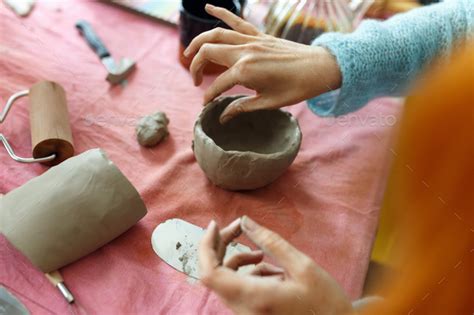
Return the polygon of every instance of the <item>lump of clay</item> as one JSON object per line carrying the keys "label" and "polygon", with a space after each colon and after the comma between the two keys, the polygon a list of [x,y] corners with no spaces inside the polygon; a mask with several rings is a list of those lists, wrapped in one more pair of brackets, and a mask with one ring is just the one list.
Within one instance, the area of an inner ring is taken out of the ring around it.
{"label": "lump of clay", "polygon": [[224,125],[220,124],[219,117],[226,107],[233,101],[243,96],[233,96],[229,97],[222,97],[206,105],[195,124],[194,131],[194,152],[197,162],[211,181],[216,185],[225,189],[234,190],[247,190],[259,188],[267,185],[282,175],[295,158],[299,150],[302,137],[300,129],[296,120],[290,113],[280,110],[264,110],[240,114]]}
{"label": "lump of clay", "polygon": [[156,145],[164,139],[168,134],[167,124],[168,126],[169,121],[164,112],[158,112],[151,115],[141,118],[136,127],[137,140],[140,145],[147,147],[151,147]]}

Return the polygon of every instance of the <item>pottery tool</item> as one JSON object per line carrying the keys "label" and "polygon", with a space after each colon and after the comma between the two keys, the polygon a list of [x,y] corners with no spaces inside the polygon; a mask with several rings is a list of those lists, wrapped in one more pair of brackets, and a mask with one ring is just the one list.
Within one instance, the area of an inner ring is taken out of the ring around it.
{"label": "pottery tool", "polygon": [[12,95],[8,100],[3,110],[0,115],[0,123],[4,122],[15,101],[28,95],[30,106],[29,110],[31,131],[32,152],[33,158],[26,158],[17,156],[4,135],[0,133],[0,140],[3,144],[11,158],[19,162],[26,163],[42,163],[46,165],[55,165],[74,155],[74,150],[71,129],[69,123],[68,112],[65,92],[63,88],[57,83],[49,81],[40,81],[32,86],[29,90],[23,90]]}
{"label": "pottery tool", "polygon": [[53,284],[53,286],[57,287],[60,292],[68,303],[73,303],[74,301],[74,297],[67,287],[64,282],[64,280],[59,272],[60,271],[52,271],[54,272],[46,273],[45,275],[48,280]]}
{"label": "pottery tool", "polygon": [[[200,227],[183,220],[174,218],[176,219],[170,219],[158,225],[153,231],[151,241],[153,249],[157,255],[169,265],[175,269],[195,279],[199,279],[198,258],[198,250],[200,241],[206,230]],[[226,254],[224,260],[238,253],[245,252],[251,252],[250,248],[239,243],[233,242],[227,246]],[[250,265],[239,268],[238,272],[244,272],[254,265]]]}
{"label": "pottery tool", "polygon": [[117,84],[123,81],[135,68],[135,63],[132,59],[128,58],[123,58],[116,62],[111,55],[106,47],[98,36],[95,32],[91,25],[87,21],[81,20],[76,23],[76,27],[80,33],[85,39],[88,44],[100,58],[108,73],[106,79],[108,81],[113,84]]}
{"label": "pottery tool", "polygon": [[0,315],[29,315],[30,313],[22,303],[12,294],[4,287],[0,285]]}

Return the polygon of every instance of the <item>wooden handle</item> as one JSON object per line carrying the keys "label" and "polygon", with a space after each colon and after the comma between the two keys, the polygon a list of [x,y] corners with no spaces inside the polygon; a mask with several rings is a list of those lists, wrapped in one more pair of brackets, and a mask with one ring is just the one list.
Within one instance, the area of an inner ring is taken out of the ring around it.
{"label": "wooden handle", "polygon": [[58,270],[54,271],[48,273],[45,273],[46,278],[50,281],[50,283],[54,285],[55,286],[57,286],[57,284],[64,281],[61,274],[60,274]]}
{"label": "wooden handle", "polygon": [[64,89],[57,83],[49,81],[41,81],[32,86],[29,91],[31,136],[33,151],[33,157],[37,158],[49,156],[56,153],[56,158],[51,161],[43,163],[49,165],[55,165],[74,155],[74,150],[71,129],[69,123],[68,112],[66,98]]}

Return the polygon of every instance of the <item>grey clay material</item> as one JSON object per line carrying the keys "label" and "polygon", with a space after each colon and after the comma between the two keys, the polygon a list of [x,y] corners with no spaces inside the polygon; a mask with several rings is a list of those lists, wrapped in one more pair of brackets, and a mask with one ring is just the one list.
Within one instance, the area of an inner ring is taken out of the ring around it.
{"label": "grey clay material", "polygon": [[69,159],[50,169],[0,198],[0,232],[37,267],[44,272],[51,272],[77,260],[106,244],[126,231],[143,217],[147,211],[144,203],[134,187],[102,150],[92,149]]}
{"label": "grey clay material", "polygon": [[194,143],[193,147],[196,160],[206,175],[215,185],[228,190],[249,190],[259,188],[267,185],[282,175],[294,160],[299,150],[302,136],[297,120],[290,113],[280,110],[264,110],[241,114],[234,118],[224,125],[220,124],[219,118],[224,109],[234,100],[243,96],[235,96],[221,97],[206,105],[195,124],[194,129]]}

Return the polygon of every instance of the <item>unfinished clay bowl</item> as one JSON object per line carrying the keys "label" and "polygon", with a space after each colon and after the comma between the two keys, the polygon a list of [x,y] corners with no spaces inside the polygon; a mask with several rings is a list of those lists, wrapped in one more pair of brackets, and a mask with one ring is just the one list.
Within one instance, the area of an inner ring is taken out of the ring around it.
{"label": "unfinished clay bowl", "polygon": [[296,119],[290,113],[280,110],[264,110],[241,114],[224,125],[220,124],[219,118],[224,109],[234,100],[243,96],[220,97],[207,105],[200,115],[194,126],[194,143],[193,147],[196,160],[206,175],[215,185],[228,190],[250,190],[265,186],[277,179],[288,168],[295,158],[299,150],[302,137],[300,129]]}

